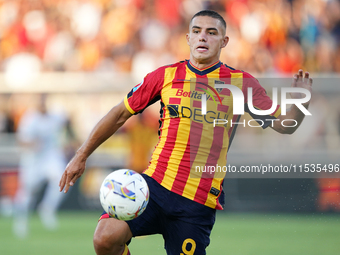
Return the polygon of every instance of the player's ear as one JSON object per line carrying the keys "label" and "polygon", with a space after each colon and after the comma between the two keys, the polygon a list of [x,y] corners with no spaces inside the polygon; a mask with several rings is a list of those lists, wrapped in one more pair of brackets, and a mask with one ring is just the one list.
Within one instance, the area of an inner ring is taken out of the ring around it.
{"label": "player's ear", "polygon": [[188,32],[186,35],[187,44],[190,46],[189,39],[190,41],[190,36]]}
{"label": "player's ear", "polygon": [[226,47],[229,41],[229,37],[227,36],[226,35],[223,39],[221,47],[222,48]]}

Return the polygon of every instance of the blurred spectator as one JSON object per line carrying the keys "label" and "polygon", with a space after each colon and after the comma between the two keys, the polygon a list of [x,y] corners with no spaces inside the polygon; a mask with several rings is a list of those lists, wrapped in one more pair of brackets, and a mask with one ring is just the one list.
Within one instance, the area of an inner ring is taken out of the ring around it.
{"label": "blurred spectator", "polygon": [[7,59],[4,64],[4,69],[5,79],[7,83],[13,88],[19,88],[29,84],[35,81],[41,71],[42,65],[40,58],[33,52],[28,51],[34,49],[30,47],[27,51],[18,52]]}
{"label": "blurred spectator", "polygon": [[319,191],[318,197],[316,202],[317,210],[322,212],[331,211],[340,212],[340,180],[339,176],[334,176],[334,178],[320,178],[316,180],[316,181]]}
{"label": "blurred spectator", "polygon": [[0,134],[3,133],[12,133],[15,131],[14,128],[14,121],[11,115],[9,105],[9,96],[5,94],[6,95],[1,95],[0,93]]}
{"label": "blurred spectator", "polygon": [[74,32],[75,36],[87,41],[94,39],[98,33],[102,17],[101,8],[95,1],[75,1],[72,10],[71,16],[72,24],[72,28]]}
{"label": "blurred spectator", "polygon": [[[182,38],[187,31],[190,16],[201,9],[210,8],[224,14],[227,21],[227,33],[230,37],[230,44],[223,56],[222,60],[244,70],[261,73],[275,72],[280,73],[290,73],[305,65],[310,72],[339,72],[340,12],[340,1],[336,0],[293,0],[280,0],[276,1],[264,0],[178,0],[171,1],[161,0],[58,0],[54,1],[42,0],[31,1],[21,0],[6,1],[0,0],[0,46],[1,66],[15,55],[30,48],[29,52],[35,54],[42,62],[42,71],[89,71],[138,72],[139,68],[153,70],[152,66],[183,59],[186,46],[178,38]],[[147,56],[146,67],[135,63],[138,58]],[[154,62],[160,58],[164,60]],[[163,57],[160,52],[166,53]]]}
{"label": "blurred spectator", "polygon": [[[150,157],[158,138],[157,133],[158,128],[157,121],[157,117],[150,111],[147,110],[142,113],[129,120],[123,130],[126,133],[130,151],[127,162],[127,168],[137,171],[144,171],[147,167],[149,163]],[[141,135],[141,130],[144,132]]]}
{"label": "blurred spectator", "polygon": [[62,16],[58,16],[52,21],[52,25],[55,32],[47,43],[44,54],[44,62],[46,70],[57,71],[71,71],[76,69],[75,65],[77,65],[76,56],[76,39],[73,35],[70,30],[70,22],[68,18]]}

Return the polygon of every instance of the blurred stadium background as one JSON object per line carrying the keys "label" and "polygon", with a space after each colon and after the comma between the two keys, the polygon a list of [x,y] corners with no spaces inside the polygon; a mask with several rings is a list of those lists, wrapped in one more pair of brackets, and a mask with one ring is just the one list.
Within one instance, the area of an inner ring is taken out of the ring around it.
{"label": "blurred stadium background", "polygon": [[[201,9],[212,9],[218,11],[226,18],[230,43],[222,52],[221,61],[233,67],[249,72],[266,84],[268,91],[281,80],[288,86],[293,73],[302,68],[309,71],[314,79],[314,94],[310,110],[313,116],[306,118],[298,131],[292,136],[277,135],[273,131],[239,126],[227,162],[235,166],[261,164],[283,165],[313,163],[340,163],[340,0],[330,0],[139,0],[0,0],[0,246],[0,254],[45,254],[42,249],[50,249],[52,254],[59,254],[61,245],[73,253],[93,254],[91,238],[100,210],[98,188],[105,175],[112,170],[126,167],[134,169],[144,167],[157,138],[157,121],[159,106],[154,106],[140,117],[134,117],[114,138],[110,139],[91,156],[86,173],[66,197],[61,207],[61,226],[57,233],[48,233],[40,227],[37,217],[32,220],[33,230],[28,240],[18,242],[11,234],[11,202],[17,188],[18,161],[20,150],[15,136],[18,124],[23,114],[35,105],[38,94],[48,93],[48,105],[51,110],[64,112],[68,116],[76,142],[66,147],[67,156],[71,158],[75,148],[85,139],[96,122],[148,73],[159,66],[190,58],[185,38],[191,16]],[[339,248],[340,176],[336,173],[330,178],[229,178],[225,180],[226,209],[218,215],[220,220],[213,235],[210,253],[251,254],[337,254]],[[153,239],[137,239],[134,245],[141,244],[136,250],[144,251],[142,246],[153,246]],[[161,241],[154,254],[164,254]],[[141,254],[151,254],[151,247]]]}

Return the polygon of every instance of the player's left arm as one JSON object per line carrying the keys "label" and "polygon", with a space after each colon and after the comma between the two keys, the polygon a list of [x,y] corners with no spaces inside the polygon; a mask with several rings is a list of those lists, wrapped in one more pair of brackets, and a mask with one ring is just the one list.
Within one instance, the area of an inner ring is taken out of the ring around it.
{"label": "player's left arm", "polygon": [[[280,115],[277,119],[280,121],[274,121],[272,128],[276,131],[283,134],[291,134],[295,132],[302,122],[305,116],[305,115],[297,106],[293,104],[289,110],[288,109],[286,115]],[[292,87],[302,88],[306,89],[312,93],[312,83],[313,81],[308,72],[303,73],[303,70],[300,69],[298,73],[294,75],[293,81],[292,83]],[[298,93],[290,93],[292,99],[297,99],[304,98],[306,94]],[[310,100],[307,102],[301,105],[307,109],[309,105]],[[285,127],[281,124],[284,119],[285,121]]]}

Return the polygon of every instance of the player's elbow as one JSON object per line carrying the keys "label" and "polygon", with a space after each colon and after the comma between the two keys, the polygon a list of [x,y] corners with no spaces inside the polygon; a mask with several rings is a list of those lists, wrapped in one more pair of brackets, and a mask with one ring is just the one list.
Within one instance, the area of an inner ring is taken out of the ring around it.
{"label": "player's elbow", "polygon": [[289,135],[293,134],[296,130],[296,128],[294,127],[281,127],[274,130],[281,134],[285,134]]}
{"label": "player's elbow", "polygon": [[279,121],[275,121],[273,124],[272,128],[276,131],[281,134],[286,134],[290,135],[294,133],[297,129],[301,123],[301,121],[298,121],[290,119],[282,119],[278,118]]}
{"label": "player's elbow", "polygon": [[286,134],[290,135],[294,133],[296,131],[297,127],[291,126],[276,125],[275,124],[272,128],[277,132],[281,134]]}
{"label": "player's elbow", "polygon": [[290,135],[294,133],[296,130],[295,128],[285,128],[283,132],[282,133],[282,134],[286,134]]}

